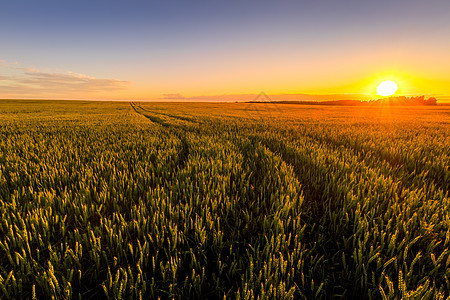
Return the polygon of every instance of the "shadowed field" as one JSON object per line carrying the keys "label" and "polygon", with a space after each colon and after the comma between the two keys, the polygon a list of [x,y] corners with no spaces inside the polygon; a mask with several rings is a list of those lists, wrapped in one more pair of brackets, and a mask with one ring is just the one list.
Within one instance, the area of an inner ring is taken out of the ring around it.
{"label": "shadowed field", "polygon": [[315,106],[267,103],[177,103],[49,101],[11,101],[0,101],[0,246],[0,298],[111,298],[244,298],[322,298],[375,299],[386,298],[437,299],[450,297],[450,201],[450,107],[392,107],[388,106],[366,107]]}

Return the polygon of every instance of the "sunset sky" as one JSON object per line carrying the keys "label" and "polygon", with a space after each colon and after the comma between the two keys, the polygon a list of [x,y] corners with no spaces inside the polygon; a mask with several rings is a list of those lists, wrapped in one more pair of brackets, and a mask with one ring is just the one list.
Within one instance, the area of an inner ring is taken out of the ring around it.
{"label": "sunset sky", "polygon": [[398,95],[433,95],[443,102],[450,102],[450,0],[401,0],[360,1],[355,0],[297,1],[122,1],[108,0],[96,1],[72,0],[42,1],[4,0],[0,8],[0,98],[92,99],[157,100],[239,100],[261,92],[286,98],[343,99],[376,99],[376,85],[384,80],[392,80],[398,83]]}

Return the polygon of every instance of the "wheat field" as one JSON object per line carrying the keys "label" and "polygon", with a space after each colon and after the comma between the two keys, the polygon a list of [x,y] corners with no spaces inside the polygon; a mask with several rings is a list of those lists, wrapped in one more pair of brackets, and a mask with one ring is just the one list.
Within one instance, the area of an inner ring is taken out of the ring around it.
{"label": "wheat field", "polygon": [[268,103],[174,103],[0,100],[0,299],[341,299],[450,299],[450,106],[422,107],[362,107],[314,106]]}

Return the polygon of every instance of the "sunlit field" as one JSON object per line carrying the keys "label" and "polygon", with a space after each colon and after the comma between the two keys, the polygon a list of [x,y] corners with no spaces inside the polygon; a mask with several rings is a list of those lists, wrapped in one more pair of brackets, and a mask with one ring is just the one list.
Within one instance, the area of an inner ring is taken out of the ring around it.
{"label": "sunlit field", "polygon": [[450,296],[450,106],[418,107],[361,107],[315,106],[268,103],[141,103],[58,101],[12,101],[0,101],[0,289],[0,299],[223,299],[394,299],[445,299]]}

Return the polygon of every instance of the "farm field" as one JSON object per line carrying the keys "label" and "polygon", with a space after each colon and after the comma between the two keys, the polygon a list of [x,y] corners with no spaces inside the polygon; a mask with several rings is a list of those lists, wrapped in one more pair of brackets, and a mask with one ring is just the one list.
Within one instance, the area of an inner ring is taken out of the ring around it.
{"label": "farm field", "polygon": [[450,291],[450,106],[418,107],[362,107],[316,106],[264,103],[175,103],[0,100],[0,287],[0,299],[253,299],[449,299]]}

